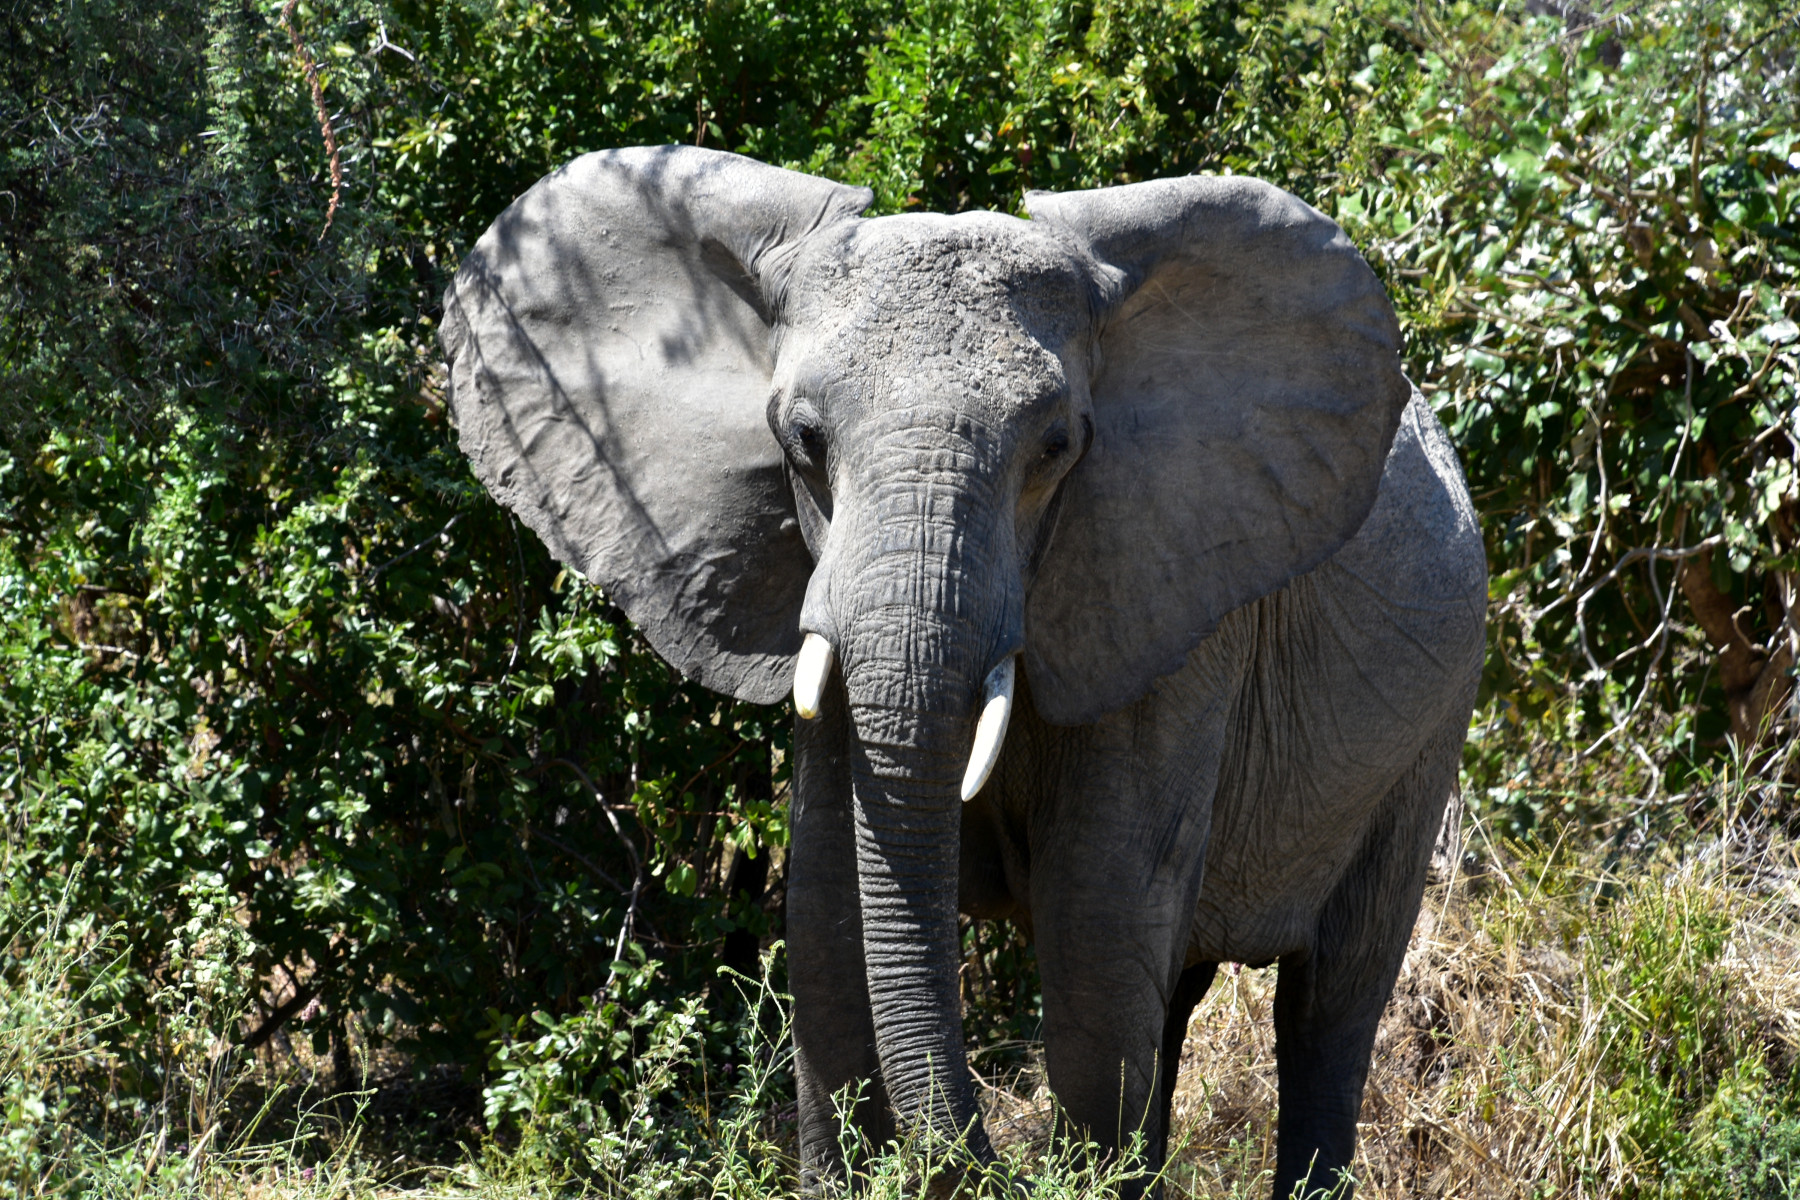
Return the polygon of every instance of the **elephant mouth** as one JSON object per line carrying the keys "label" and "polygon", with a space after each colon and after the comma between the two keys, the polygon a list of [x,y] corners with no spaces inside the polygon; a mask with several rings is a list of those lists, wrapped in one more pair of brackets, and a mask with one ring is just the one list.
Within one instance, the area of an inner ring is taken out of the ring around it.
{"label": "elephant mouth", "polygon": [[[969,758],[960,786],[960,799],[966,803],[978,794],[989,778],[998,760],[1009,724],[1013,706],[1018,656],[1014,653],[1006,656],[989,673],[983,685],[982,698]],[[797,659],[793,687],[793,695],[796,711],[803,719],[812,720],[819,715],[825,689],[836,655],[829,640],[817,633],[807,633]]]}

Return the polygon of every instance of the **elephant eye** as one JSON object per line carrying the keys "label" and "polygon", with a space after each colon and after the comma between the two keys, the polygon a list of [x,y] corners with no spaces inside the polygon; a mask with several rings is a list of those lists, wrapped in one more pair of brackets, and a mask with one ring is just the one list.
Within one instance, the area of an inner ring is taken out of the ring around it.
{"label": "elephant eye", "polygon": [[1068,452],[1070,445],[1070,440],[1066,430],[1058,429],[1047,439],[1043,454],[1044,459],[1053,461],[1060,458]]}
{"label": "elephant eye", "polygon": [[827,439],[823,427],[809,415],[791,417],[788,428],[787,445],[790,456],[798,467],[809,472],[821,472],[825,469]]}

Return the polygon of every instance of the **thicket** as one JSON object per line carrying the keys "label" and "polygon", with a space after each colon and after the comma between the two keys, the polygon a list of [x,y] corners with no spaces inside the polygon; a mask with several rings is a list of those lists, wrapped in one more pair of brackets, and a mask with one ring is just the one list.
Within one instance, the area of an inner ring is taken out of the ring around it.
{"label": "thicket", "polygon": [[[0,800],[3,986],[25,996],[35,948],[66,943],[85,1049],[49,1073],[8,1075],[3,1101],[20,1180],[49,1169],[57,1137],[105,1136],[159,1112],[199,1145],[222,1118],[196,1081],[265,1046],[309,1045],[346,1085],[370,1048],[464,1071],[498,1130],[581,1109],[588,1129],[619,1128],[648,1048],[699,1038],[714,1071],[749,1068],[744,1011],[718,964],[753,973],[780,924],[787,712],[727,703],[671,676],[595,589],[564,572],[469,477],[444,406],[434,336],[440,294],[462,251],[517,193],[574,153],[669,140],[719,147],[874,188],[877,212],[1017,207],[1023,189],[1097,186],[1199,170],[1268,177],[1339,219],[1388,284],[1406,327],[1409,371],[1454,433],[1482,514],[1494,577],[1488,678],[1466,766],[1470,806],[1496,836],[1574,825],[1621,854],[1743,816],[1787,822],[1800,630],[1800,120],[1800,25],[1779,0],[1662,0],[1533,14],[1511,3],[1316,5],[1227,0],[854,0],[546,3],[13,0],[0,16]],[[969,929],[972,1037],[1022,1039],[1035,1027],[1029,950],[1004,930]],[[1698,1091],[1669,1110],[1679,1126],[1712,1102]],[[104,1078],[104,1088],[56,1090],[53,1078]]]}

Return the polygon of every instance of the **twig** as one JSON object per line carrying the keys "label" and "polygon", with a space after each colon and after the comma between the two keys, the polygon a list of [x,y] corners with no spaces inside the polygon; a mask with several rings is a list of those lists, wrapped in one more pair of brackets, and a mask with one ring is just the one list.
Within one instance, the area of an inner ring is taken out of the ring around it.
{"label": "twig", "polygon": [[635,871],[642,862],[635,844],[619,823],[611,805],[607,804],[600,790],[583,768],[572,760],[565,758],[550,759],[550,764],[565,767],[575,774],[592,795],[614,831],[624,846]]}
{"label": "twig", "polygon": [[325,104],[316,63],[302,42],[293,19],[298,0],[288,0],[282,11],[281,22],[288,32],[295,52],[308,80],[324,143],[329,155],[332,192],[324,224],[318,240],[323,240],[340,205],[343,176],[339,149]]}
{"label": "twig", "polygon": [[463,514],[458,513],[452,516],[442,529],[436,533],[428,536],[372,570],[368,577],[371,583],[377,580],[387,570],[438,540],[446,536],[460,520]]}
{"label": "twig", "polygon": [[129,649],[113,645],[79,642],[75,644],[80,650],[116,654],[134,660],[141,660],[141,655]]}
{"label": "twig", "polygon": [[697,770],[675,793],[678,797],[685,794],[703,777],[732,759],[748,742],[749,738],[744,738],[718,758],[708,765]]}
{"label": "twig", "polygon": [[[1594,429],[1594,449],[1596,465],[1600,481],[1599,511],[1600,517],[1578,578],[1584,577],[1592,570],[1606,531],[1610,523],[1610,482],[1605,459],[1604,415],[1600,410],[1605,407],[1607,398],[1603,396],[1599,405],[1588,410]],[[1557,366],[1559,376],[1561,369],[1561,359],[1559,354]]]}
{"label": "twig", "polygon": [[[1652,556],[1649,566],[1652,587],[1662,605],[1658,629],[1652,636],[1658,640],[1657,652],[1645,672],[1643,683],[1637,698],[1625,713],[1616,717],[1615,725],[1575,756],[1577,761],[1585,760],[1626,727],[1645,702],[1653,684],[1657,670],[1666,654],[1673,600],[1677,589],[1673,583],[1665,598],[1655,573],[1656,561]],[[1660,791],[1662,773],[1649,758],[1646,752],[1634,742],[1631,748],[1651,770],[1654,783],[1651,794]]]}
{"label": "twig", "polygon": [[1735,402],[1749,396],[1762,382],[1774,362],[1780,353],[1778,348],[1772,347],[1765,356],[1762,366],[1755,373],[1749,381],[1733,391],[1729,400]]}
{"label": "twig", "polygon": [[[1595,673],[1604,674],[1630,654],[1635,654],[1655,640],[1657,651],[1645,670],[1642,686],[1635,701],[1622,714],[1608,702],[1614,717],[1614,725],[1576,756],[1577,761],[1585,760],[1625,728],[1646,702],[1657,672],[1666,655],[1675,589],[1674,582],[1665,598],[1655,569],[1658,558],[1688,558],[1719,539],[1717,535],[1682,551],[1670,552],[1657,547],[1634,550],[1621,558],[1610,572],[1582,593],[1576,604],[1576,623],[1582,649]],[[1585,608],[1589,599],[1636,557],[1648,558],[1649,581],[1660,613],[1658,625],[1642,645],[1617,657],[1604,670],[1591,651],[1585,623]],[[1684,345],[1685,373],[1684,420],[1682,436],[1667,472],[1672,484],[1691,439],[1694,420],[1693,397],[1694,379],[1698,365],[1690,349]],[[1642,747],[1634,743],[1631,749],[1651,768],[1655,790],[1661,790],[1661,771],[1655,767]],[[1673,536],[1679,538],[1686,521],[1679,511]],[[1603,501],[1601,523],[1604,528],[1607,508]],[[1583,566],[1584,575],[1593,558],[1591,548],[1588,563]],[[1539,613],[1540,617],[1555,606],[1555,602]],[[1663,517],[1658,517],[1659,534]]]}
{"label": "twig", "polygon": [[635,878],[630,892],[626,916],[622,923],[615,947],[612,962],[621,961],[624,946],[634,933],[643,878],[640,872]]}
{"label": "twig", "polygon": [[1738,51],[1725,65],[1723,70],[1729,71],[1734,68],[1741,59],[1758,46],[1780,31],[1784,24],[1790,24],[1800,28],[1800,13],[1796,13],[1775,25],[1757,37]]}
{"label": "twig", "polygon": [[1578,606],[1583,605],[1601,588],[1616,578],[1628,566],[1645,558],[1664,560],[1681,560],[1703,553],[1722,544],[1723,536],[1715,534],[1693,545],[1676,549],[1657,547],[1636,547],[1626,552],[1609,571],[1577,596],[1572,590],[1532,615],[1532,621],[1538,621],[1572,598],[1577,599]]}
{"label": "twig", "polygon": [[392,42],[389,38],[384,21],[378,21],[378,30],[380,41],[375,47],[372,53],[378,55],[383,50],[390,50],[400,55],[409,61],[416,64],[417,60],[415,54]]}
{"label": "twig", "polygon": [[304,988],[297,987],[294,996],[275,1008],[259,1027],[244,1038],[240,1044],[243,1049],[254,1050],[267,1041],[319,993],[321,984],[317,978],[313,983]]}
{"label": "twig", "polygon": [[585,856],[540,829],[533,828],[531,832],[531,836],[546,843],[559,852],[566,855],[590,871],[610,887],[622,894],[629,893],[628,889],[607,872]]}
{"label": "twig", "polygon": [[625,831],[601,792],[584,769],[574,761],[564,758],[551,759],[551,764],[563,766],[573,772],[588,789],[623,845],[632,864],[634,879],[629,895],[628,906],[615,947],[613,961],[620,961],[624,946],[630,939],[638,921],[638,907],[644,880],[642,859],[635,844]]}
{"label": "twig", "polygon": [[1572,40],[1600,28],[1610,25],[1626,25],[1646,5],[1640,2],[1623,9],[1610,12],[1592,19],[1588,23],[1566,27],[1562,40]]}
{"label": "twig", "polygon": [[1778,421],[1766,427],[1753,438],[1749,448],[1753,450],[1759,447],[1765,442],[1778,435],[1789,436],[1792,440],[1792,433],[1787,425]]}
{"label": "twig", "polygon": [[509,676],[516,663],[519,651],[525,639],[525,608],[519,585],[519,579],[524,576],[526,571],[516,519],[509,510],[507,515],[517,570],[510,580],[510,584],[516,617],[514,638],[506,669],[501,676],[503,680]]}

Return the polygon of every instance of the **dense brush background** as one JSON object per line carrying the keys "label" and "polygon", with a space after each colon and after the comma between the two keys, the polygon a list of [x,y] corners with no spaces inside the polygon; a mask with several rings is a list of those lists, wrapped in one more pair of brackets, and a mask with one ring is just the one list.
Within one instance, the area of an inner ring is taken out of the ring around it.
{"label": "dense brush background", "polygon": [[[0,49],[0,1191],[18,1195],[360,1195],[406,1188],[488,1195],[781,1196],[792,1186],[792,1084],[784,1069],[781,935],[788,711],[729,704],[671,676],[600,593],[567,573],[473,482],[445,408],[434,325],[459,254],[533,180],[577,153],[621,144],[700,143],[875,189],[875,212],[1019,207],[1022,190],[1103,186],[1202,170],[1270,178],[1339,220],[1386,283],[1403,318],[1408,366],[1461,447],[1493,567],[1488,672],[1466,757],[1464,872],[1434,883],[1376,1058],[1359,1167],[1366,1196],[1800,1196],[1800,808],[1792,799],[1800,721],[1800,17],[1782,0],[1317,5],[1249,0],[586,0],[3,0]],[[1176,1195],[1259,1195],[1274,1132],[1269,973],[1226,971],[1194,1020],[1179,1103]],[[1053,1195],[1080,1195],[1108,1171],[1051,1142],[1030,949],[1006,928],[967,928],[967,1027],[999,1137]],[[872,1167],[871,1194],[912,1194],[920,1173],[904,1147]]]}

